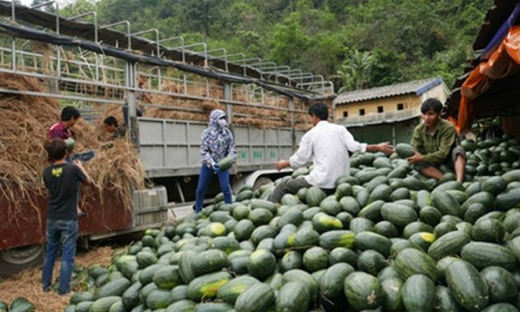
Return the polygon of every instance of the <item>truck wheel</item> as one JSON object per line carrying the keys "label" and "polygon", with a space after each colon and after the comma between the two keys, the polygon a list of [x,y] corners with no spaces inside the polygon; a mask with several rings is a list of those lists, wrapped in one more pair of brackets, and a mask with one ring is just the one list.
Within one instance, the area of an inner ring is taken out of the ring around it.
{"label": "truck wheel", "polygon": [[262,186],[273,182],[270,178],[263,176],[265,177],[261,177],[256,180],[253,186],[253,189],[256,190],[260,188]]}
{"label": "truck wheel", "polygon": [[44,254],[44,244],[36,244],[34,245],[21,247],[5,250],[0,251],[0,277],[5,278],[16,274],[27,268],[34,267],[42,263]]}

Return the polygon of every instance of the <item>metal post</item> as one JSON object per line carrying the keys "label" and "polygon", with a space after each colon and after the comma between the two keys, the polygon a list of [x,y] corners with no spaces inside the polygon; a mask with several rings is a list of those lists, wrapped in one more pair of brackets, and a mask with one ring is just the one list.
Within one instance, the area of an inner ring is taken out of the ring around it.
{"label": "metal post", "polygon": [[161,67],[158,66],[156,67],[157,71],[157,87],[158,91],[162,91],[162,72]]}
{"label": "metal post", "polygon": [[[98,37],[98,28],[97,17],[97,13],[93,11],[89,11],[91,12],[86,12],[69,18],[66,20],[73,20],[90,15],[93,15],[94,19],[94,40],[96,44],[99,44]],[[95,74],[96,81],[99,81],[99,58],[96,52],[94,55],[95,57],[95,61],[96,65]]]}
{"label": "metal post", "polygon": [[289,70],[290,70],[290,67],[288,66],[282,65],[284,66],[271,66],[260,69],[265,73],[279,73],[279,70],[277,69],[281,69],[283,68]]}
{"label": "metal post", "polygon": [[263,73],[265,73],[269,74],[269,77],[272,74],[274,74],[275,78],[275,82],[278,83],[278,77],[281,76],[281,75],[278,69],[281,68],[285,68],[286,70],[290,70],[290,67],[288,66],[276,66],[270,71],[266,71],[262,70]]}
{"label": "metal post", "polygon": [[291,96],[289,99],[289,105],[291,117],[290,121],[291,123],[291,132],[292,148],[294,152],[296,149],[297,144],[296,140],[295,123],[295,115],[294,111],[295,109],[294,104],[294,100]]}
{"label": "metal post", "polygon": [[248,64],[251,66],[257,69],[259,69],[259,70],[263,68],[267,65],[273,65],[275,67],[278,65],[274,62],[258,62],[260,63],[256,63]]}
{"label": "metal post", "polygon": [[[200,46],[203,46],[204,52],[204,66],[202,67],[208,67],[208,62],[207,47],[206,43],[194,43],[196,44],[184,45],[182,46],[183,50],[183,58],[184,56],[184,48]],[[185,75],[183,73],[184,85],[184,93],[187,94],[187,80]],[[206,96],[209,97],[209,82],[207,78],[206,79]]]}
{"label": "metal post", "polygon": [[128,113],[128,120],[124,121],[128,124],[127,125],[131,140],[137,149],[139,148],[138,141],[137,125],[136,112],[136,82],[137,78],[136,73],[137,73],[136,64],[132,62],[126,62],[125,73],[125,85],[127,88],[127,104],[126,102]]}
{"label": "metal post", "polygon": [[[57,77],[60,78],[61,76],[61,46],[58,46],[57,49]],[[60,24],[59,9],[59,5],[57,2],[53,1],[51,2],[54,2],[56,9],[56,32],[59,37],[60,34]]]}
{"label": "metal post", "polygon": [[[159,37],[159,33],[158,29],[154,28],[146,30],[130,34],[130,37],[140,35],[145,33],[154,32],[155,34],[156,39],[154,43],[155,43],[156,47],[156,56],[159,57],[160,57],[160,52]],[[131,44],[131,39],[130,41],[130,46]]]}
{"label": "metal post", "polygon": [[[235,57],[239,56],[242,58],[235,61],[240,61],[240,62],[245,59],[245,54],[243,53],[237,53],[235,54],[231,54],[227,55],[228,62],[229,61],[235,58]],[[247,71],[245,65],[243,68],[243,75],[246,76],[247,76]]]}
{"label": "metal post", "polygon": [[[181,36],[175,36],[177,37],[172,37],[160,40],[157,41],[158,44],[161,43],[174,40],[181,40],[181,44],[182,44],[181,48],[182,62],[185,62],[184,42],[184,38]],[[182,76],[183,74],[183,80],[184,92],[186,95],[187,91],[186,80],[186,75],[184,71],[183,70]],[[159,90],[161,90],[161,71],[159,67]]]}
{"label": "metal post", "polygon": [[185,40],[184,40],[183,36],[175,36],[177,37],[172,37],[164,39],[158,41],[158,43],[162,43],[175,40],[180,40],[181,42],[181,48],[182,58],[182,62],[185,62],[185,58],[184,47]]}
{"label": "metal post", "polygon": [[185,202],[185,198],[183,193],[182,190],[182,189],[178,180],[177,178],[175,181],[175,184],[180,197],[181,202],[183,203]]}
{"label": "metal post", "polygon": [[324,78],[323,75],[314,75],[315,78],[320,78],[320,81],[323,82],[324,82]]}
{"label": "metal post", "polygon": [[291,78],[291,75],[298,72],[298,73],[302,73],[302,70],[298,69],[291,69],[287,66],[281,66],[287,68],[287,70],[278,70],[278,73],[284,74],[289,77]]}
{"label": "metal post", "polygon": [[126,25],[127,41],[127,49],[131,50],[131,29],[130,31],[131,26],[129,21],[125,20],[122,21],[106,25],[104,25],[98,28],[101,29],[110,28],[119,25],[124,24]]}
{"label": "metal post", "polygon": [[300,74],[295,75],[295,74],[291,72],[288,76],[291,78],[296,77],[298,77],[304,74],[302,70],[298,69],[295,69],[294,72],[298,72]]}
{"label": "metal post", "polygon": [[[185,63],[185,49],[184,43],[185,45],[185,39],[181,36],[175,36],[177,37],[172,37],[164,39],[158,41],[158,43],[161,43],[174,40],[180,40],[181,42],[181,47],[182,62]],[[183,86],[184,94],[187,94],[187,79],[186,74],[183,70],[182,74],[183,78]]]}
{"label": "metal post", "polygon": [[[12,70],[15,71],[16,71],[16,45],[15,36],[12,36]],[[15,11],[15,3],[13,0],[11,3],[11,12],[12,16],[11,17],[13,22],[17,21],[16,20]]]}
{"label": "metal post", "polygon": [[252,64],[247,63],[252,61],[261,62],[262,60],[262,59],[257,57],[256,58],[252,58],[244,59],[241,60],[241,65],[250,65]]}
{"label": "metal post", "polygon": [[224,86],[224,98],[226,102],[226,112],[228,119],[229,126],[232,127],[233,115],[232,105],[230,101],[232,101],[232,90],[231,83],[225,81]]}
{"label": "metal post", "polygon": [[[209,66],[208,65],[207,50],[207,44],[205,43],[193,43],[195,44],[185,45],[182,47],[184,48],[200,46],[203,46],[204,56],[205,61],[204,66],[205,67]],[[196,51],[191,51],[194,52]]]}
{"label": "metal post", "polygon": [[301,84],[302,83],[303,83],[305,79],[312,78],[313,76],[313,74],[308,72],[307,73],[303,73],[300,75],[295,76],[295,79],[299,80]]}
{"label": "metal post", "polygon": [[[225,66],[225,71],[228,72],[228,65],[227,54],[227,50],[224,48],[220,48],[218,49],[208,50],[207,53],[219,51],[223,51],[223,54]],[[209,53],[208,56],[210,56]]]}
{"label": "metal post", "polygon": [[231,54],[227,55],[227,59],[230,60],[235,57],[237,56],[241,56],[243,58],[236,61],[240,61],[245,58],[245,54],[243,53],[237,53],[235,54]]}

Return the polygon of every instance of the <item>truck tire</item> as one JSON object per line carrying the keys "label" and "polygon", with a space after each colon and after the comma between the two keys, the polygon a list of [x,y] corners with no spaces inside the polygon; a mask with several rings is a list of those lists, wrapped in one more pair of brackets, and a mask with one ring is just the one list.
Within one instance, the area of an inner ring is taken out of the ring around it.
{"label": "truck tire", "polygon": [[42,264],[44,255],[44,244],[36,244],[34,245],[21,247],[5,250],[0,251],[0,278],[6,278],[16,274],[27,268],[34,267]]}
{"label": "truck tire", "polygon": [[266,184],[273,183],[273,182],[270,178],[263,176],[264,177],[259,177],[255,182],[253,186],[253,189],[256,190],[260,188],[262,186]]}

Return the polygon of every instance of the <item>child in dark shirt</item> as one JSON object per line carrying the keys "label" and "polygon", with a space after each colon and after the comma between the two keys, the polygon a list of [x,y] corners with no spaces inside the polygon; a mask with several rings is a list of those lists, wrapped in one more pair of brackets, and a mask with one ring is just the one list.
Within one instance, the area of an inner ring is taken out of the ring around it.
{"label": "child in dark shirt", "polygon": [[76,248],[76,242],[78,235],[78,223],[77,204],[78,188],[79,182],[90,183],[91,180],[80,161],[75,160],[73,164],[67,162],[67,144],[61,139],[57,138],[45,143],[45,147],[48,153],[49,159],[53,160],[52,164],[43,170],[43,176],[44,183],[49,192],[49,198],[47,211],[46,230],[46,250],[43,269],[42,280],[42,284],[44,291],[49,291],[52,283],[53,268],[58,253],[58,249],[61,242],[62,254],[62,259],[60,271],[58,293],[62,295],[70,292],[70,283]]}

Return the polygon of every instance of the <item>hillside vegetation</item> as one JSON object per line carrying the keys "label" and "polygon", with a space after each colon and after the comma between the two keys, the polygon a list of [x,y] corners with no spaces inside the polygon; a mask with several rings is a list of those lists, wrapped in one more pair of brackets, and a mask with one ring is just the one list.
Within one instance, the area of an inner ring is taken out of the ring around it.
{"label": "hillside vegetation", "polygon": [[[133,31],[155,28],[159,29],[163,37],[183,36],[187,43],[207,42],[210,49],[225,48],[229,54],[243,52],[249,57],[255,57],[322,75],[327,79],[335,80],[337,89],[348,90],[373,87],[428,77],[439,76],[450,86],[472,57],[471,45],[477,36],[486,12],[494,3],[490,0],[267,0],[79,0],[63,7],[61,15],[72,15],[91,10],[97,11],[100,24],[107,24],[126,19],[131,22]],[[47,0],[35,0],[36,4]],[[173,41],[172,46],[180,44]]]}

